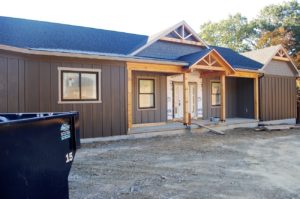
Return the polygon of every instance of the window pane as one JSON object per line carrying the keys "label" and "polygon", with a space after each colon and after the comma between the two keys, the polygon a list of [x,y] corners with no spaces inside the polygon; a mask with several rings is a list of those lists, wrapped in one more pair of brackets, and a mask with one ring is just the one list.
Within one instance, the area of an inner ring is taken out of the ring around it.
{"label": "window pane", "polygon": [[154,95],[152,94],[140,94],[139,97],[139,108],[153,108],[154,106]]}
{"label": "window pane", "polygon": [[79,73],[67,72],[63,72],[63,99],[67,100],[70,99],[80,99],[79,84]]}
{"label": "window pane", "polygon": [[212,83],[212,94],[220,94],[220,83]]}
{"label": "window pane", "polygon": [[139,80],[139,93],[154,93],[154,80]]}
{"label": "window pane", "polygon": [[217,94],[218,95],[212,95],[212,105],[220,105],[221,103],[221,95]]}
{"label": "window pane", "polygon": [[97,75],[95,74],[86,73],[82,73],[81,76],[81,99],[97,99]]}

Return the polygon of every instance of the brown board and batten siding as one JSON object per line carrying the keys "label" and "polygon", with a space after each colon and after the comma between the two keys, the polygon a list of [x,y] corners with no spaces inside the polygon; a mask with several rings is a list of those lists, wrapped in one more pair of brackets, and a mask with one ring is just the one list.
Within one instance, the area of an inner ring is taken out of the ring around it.
{"label": "brown board and batten siding", "polygon": [[264,76],[260,78],[259,84],[260,90],[260,118],[262,121],[277,120],[295,118],[297,117],[296,91],[296,78],[294,77],[283,76],[269,75],[265,74]]}
{"label": "brown board and batten siding", "polygon": [[266,74],[272,75],[287,76],[295,76],[295,72],[291,63],[287,62],[272,60],[271,60],[269,64],[266,66],[264,70]]}
{"label": "brown board and batten siding", "polygon": [[[133,124],[149,123],[166,122],[167,120],[167,75],[162,73],[140,72],[134,71],[132,76],[133,80],[133,100],[132,98],[133,103],[132,107],[133,113]],[[155,107],[150,109],[139,109],[138,106],[138,79],[141,79],[139,78],[152,79],[155,81]]]}
{"label": "brown board and batten siding", "polygon": [[211,103],[211,82],[220,82],[220,78],[218,77],[212,77],[208,78],[204,78],[202,79],[203,83],[203,119],[208,119],[211,117],[220,117],[221,115],[221,106],[212,106]]}
{"label": "brown board and batten siding", "polygon": [[[254,86],[253,79],[243,78],[239,78],[227,77],[225,86],[226,98],[226,118],[254,118]],[[203,118],[208,119],[211,117],[220,117],[221,113],[221,106],[211,106],[211,82],[220,82],[220,78],[216,77],[212,77],[210,78],[203,78]]]}
{"label": "brown board and batten siding", "polygon": [[[0,112],[50,112],[73,111],[80,111],[81,138],[85,138],[107,136],[127,134],[127,116],[126,112],[127,108],[126,100],[127,96],[127,81],[125,63],[123,62],[83,59],[39,56],[33,56],[17,54],[4,51],[0,51]],[[59,104],[58,93],[58,67],[65,67],[101,69],[101,94],[102,103],[85,103]]]}
{"label": "brown board and batten siding", "polygon": [[226,80],[226,114],[227,118],[254,118],[254,83],[253,79],[249,78],[241,78],[227,77]]}
{"label": "brown board and batten siding", "polygon": [[276,120],[289,119],[293,119],[297,117],[296,86],[296,79],[297,73],[293,67],[292,63],[283,61],[271,60],[264,68],[264,75],[259,79],[260,99],[260,120],[265,121]]}

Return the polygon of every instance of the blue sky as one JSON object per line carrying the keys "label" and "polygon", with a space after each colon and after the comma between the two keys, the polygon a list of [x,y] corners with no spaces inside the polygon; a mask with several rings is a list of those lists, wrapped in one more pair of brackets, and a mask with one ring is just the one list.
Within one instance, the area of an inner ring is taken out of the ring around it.
{"label": "blue sky", "polygon": [[261,8],[267,5],[284,2],[280,0],[204,0],[147,0],[95,0],[40,0],[1,0],[0,15],[7,16],[39,20],[63,23],[106,29],[149,35],[154,34],[183,20],[190,24],[194,30],[198,32],[201,24],[209,20],[216,21],[226,17],[230,14],[234,14],[240,12],[250,19],[256,16]]}

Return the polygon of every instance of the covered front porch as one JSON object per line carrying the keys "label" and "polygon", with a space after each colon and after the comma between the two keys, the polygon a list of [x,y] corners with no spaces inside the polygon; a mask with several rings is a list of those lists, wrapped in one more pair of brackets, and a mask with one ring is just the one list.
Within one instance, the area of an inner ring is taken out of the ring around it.
{"label": "covered front porch", "polygon": [[[171,107],[173,111],[167,110],[172,113],[172,119],[177,121],[180,120],[185,124],[189,124],[192,119],[199,119],[208,120],[212,118],[217,118],[221,121],[225,121],[229,118],[259,119],[258,88],[258,78],[259,74],[255,71],[235,69],[220,56],[217,51],[212,50],[202,57],[189,67],[185,76],[171,76],[169,77],[168,86],[170,85],[174,87],[168,90],[168,92],[172,91],[172,95],[167,94],[173,99],[168,101],[168,108]],[[180,95],[183,88],[183,97]],[[183,109],[185,105],[187,108]]]}
{"label": "covered front porch", "polygon": [[[215,124],[210,122],[211,118],[219,120],[218,125],[222,124],[226,126],[228,123],[251,123],[259,120],[258,87],[258,73],[254,71],[240,70],[235,69],[214,50],[210,50],[207,54],[205,54],[198,60],[193,60],[194,64],[189,67],[185,67],[176,65],[166,65],[139,63],[127,63],[128,83],[128,102],[127,106],[128,110],[128,125],[129,133],[148,132],[159,130],[182,129],[185,127],[181,124],[192,126],[193,122],[210,125]],[[181,79],[169,82],[167,78],[178,75]],[[191,95],[190,88],[201,91],[201,95],[197,94]],[[182,93],[182,100],[175,99],[176,92]],[[171,95],[174,97],[170,99],[167,88],[172,84]],[[201,106],[201,114],[194,113]],[[178,100],[182,106],[175,107]],[[195,85],[195,75],[199,82]],[[177,114],[180,107],[182,114]],[[197,89],[201,81],[201,89]],[[176,87],[176,90],[174,85],[181,85]]]}

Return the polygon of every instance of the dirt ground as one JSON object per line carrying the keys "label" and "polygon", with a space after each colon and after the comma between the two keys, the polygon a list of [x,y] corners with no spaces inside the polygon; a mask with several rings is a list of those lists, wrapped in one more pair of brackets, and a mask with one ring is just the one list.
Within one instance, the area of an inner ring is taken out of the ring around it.
{"label": "dirt ground", "polygon": [[112,142],[87,144],[83,145],[76,155],[69,178],[70,194],[71,199],[98,198],[197,198],[300,198],[300,129],[285,131],[258,132],[251,129],[234,129],[226,132],[225,136],[208,133],[189,133],[180,136],[148,138],[149,139],[127,140]]}

